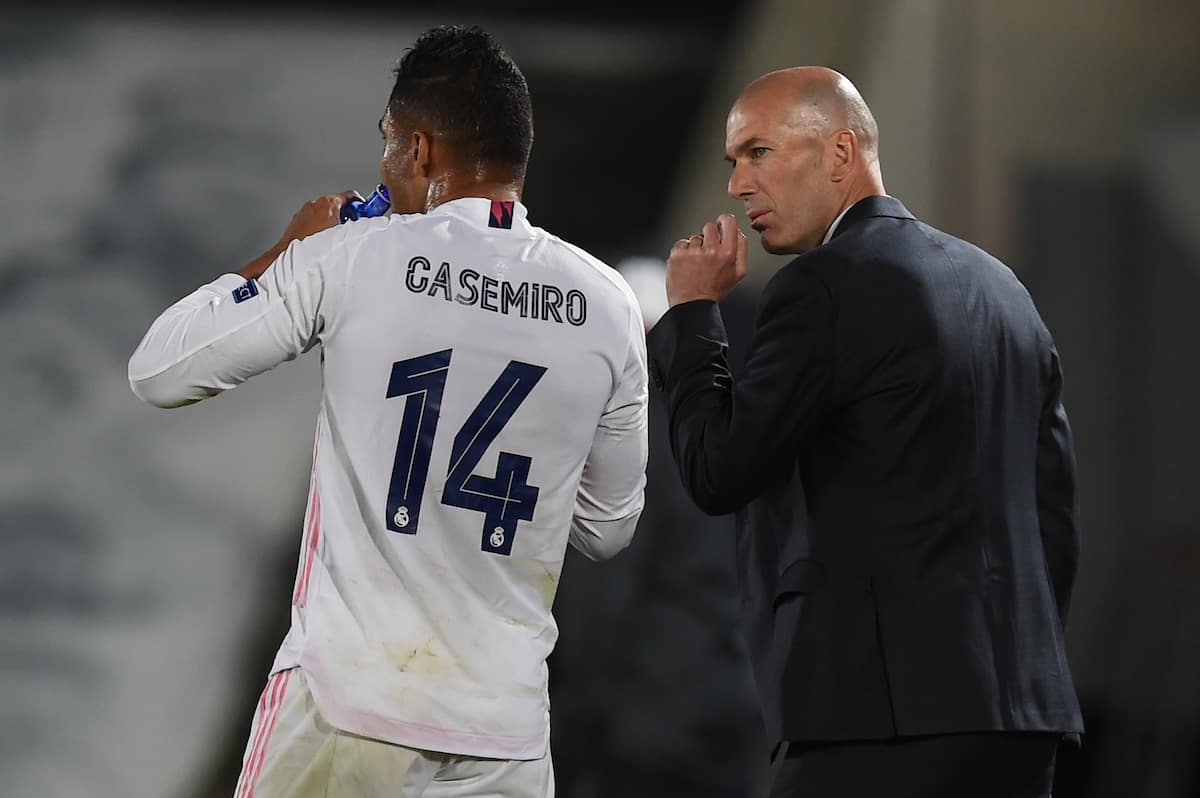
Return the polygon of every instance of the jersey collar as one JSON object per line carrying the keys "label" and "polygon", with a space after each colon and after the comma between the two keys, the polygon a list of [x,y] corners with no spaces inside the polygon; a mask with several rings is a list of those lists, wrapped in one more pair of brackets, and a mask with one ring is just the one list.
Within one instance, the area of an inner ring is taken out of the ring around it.
{"label": "jersey collar", "polygon": [[428,215],[451,215],[462,219],[474,225],[501,230],[506,229],[529,232],[533,229],[527,220],[527,208],[518,201],[502,202],[480,197],[466,197],[448,201],[431,210]]}

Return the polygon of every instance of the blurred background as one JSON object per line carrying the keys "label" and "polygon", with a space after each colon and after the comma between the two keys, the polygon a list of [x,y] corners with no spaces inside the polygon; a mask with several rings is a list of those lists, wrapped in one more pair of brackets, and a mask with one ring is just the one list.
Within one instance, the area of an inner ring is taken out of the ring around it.
{"label": "blurred background", "polygon": [[[1089,730],[1082,751],[1061,756],[1056,797],[1200,796],[1200,420],[1200,191],[1200,4],[1183,0],[900,0],[558,3],[357,3],[325,8],[203,5],[173,10],[42,5],[0,19],[0,641],[0,795],[15,798],[206,798],[232,794],[255,700],[286,627],[319,389],[318,361],[312,354],[213,401],[170,414],[141,405],[127,390],[125,362],[152,319],[170,302],[265,250],[303,200],[351,186],[365,192],[377,182],[380,118],[397,56],[429,25],[476,21],[493,32],[526,72],[534,100],[536,138],[525,198],[533,222],[634,273],[717,213],[740,209],[725,196],[724,115],[743,84],[768,69],[812,62],[836,67],[857,83],[879,120],[885,185],[923,220],[978,243],[1009,263],[1030,289],[1059,344],[1079,457],[1085,530],[1083,562],[1069,623],[1070,655]],[[762,776],[762,739],[736,613],[731,518],[705,518],[687,503],[671,463],[656,396],[646,513],[630,550],[599,566],[570,553],[555,606],[562,636],[551,666],[554,755],[560,796],[746,796]],[[782,262],[754,248],[751,276],[726,303],[735,364],[743,351],[757,290]]]}

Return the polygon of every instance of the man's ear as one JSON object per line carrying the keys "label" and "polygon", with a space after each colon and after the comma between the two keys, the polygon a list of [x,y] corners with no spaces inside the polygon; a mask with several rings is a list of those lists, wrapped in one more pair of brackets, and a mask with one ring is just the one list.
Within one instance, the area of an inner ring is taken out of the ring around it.
{"label": "man's ear", "polygon": [[841,129],[835,133],[832,142],[833,163],[832,167],[831,178],[834,182],[840,182],[851,175],[859,155],[856,135],[850,129]]}

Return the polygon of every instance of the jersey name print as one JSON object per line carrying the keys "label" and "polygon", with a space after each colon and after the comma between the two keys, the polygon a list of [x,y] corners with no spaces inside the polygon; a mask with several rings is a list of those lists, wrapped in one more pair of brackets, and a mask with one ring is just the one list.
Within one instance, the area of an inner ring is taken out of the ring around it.
{"label": "jersey name print", "polygon": [[496,278],[470,268],[455,271],[450,262],[443,260],[435,273],[429,258],[419,254],[408,262],[404,286],[411,292],[505,314],[515,314],[521,317],[580,326],[587,322],[587,297],[580,289],[572,288],[565,291],[557,285],[535,282],[514,282],[502,277]]}

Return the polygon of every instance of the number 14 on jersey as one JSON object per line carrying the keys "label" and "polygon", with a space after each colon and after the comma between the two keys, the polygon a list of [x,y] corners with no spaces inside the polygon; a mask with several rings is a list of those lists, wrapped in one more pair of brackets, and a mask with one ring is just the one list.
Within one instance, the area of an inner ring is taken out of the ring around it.
{"label": "number 14 on jersey", "polygon": [[[499,453],[496,474],[490,478],[473,473],[484,454],[544,374],[546,368],[511,360],[460,428],[453,441],[442,504],[484,513],[481,550],[509,556],[518,522],[533,520],[539,489],[527,483],[532,458],[503,451]],[[386,396],[406,398],[385,511],[386,528],[399,533],[416,534],[452,351],[445,350],[393,363]]]}

